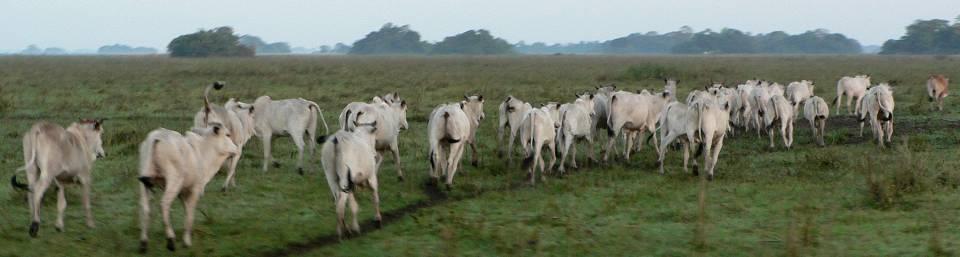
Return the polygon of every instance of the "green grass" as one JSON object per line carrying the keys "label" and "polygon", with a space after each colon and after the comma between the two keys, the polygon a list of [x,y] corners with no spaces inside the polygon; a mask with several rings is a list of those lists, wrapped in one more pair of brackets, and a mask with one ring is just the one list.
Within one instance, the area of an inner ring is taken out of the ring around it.
{"label": "green grass", "polygon": [[[28,237],[29,216],[24,193],[0,185],[0,256],[123,256],[136,254],[138,243],[137,145],[153,127],[186,130],[201,103],[202,86],[216,80],[228,81],[227,88],[213,94],[220,104],[229,96],[248,102],[261,95],[283,98],[302,97],[319,102],[333,128],[339,110],[350,101],[364,101],[373,95],[397,90],[409,102],[410,129],[401,133],[401,155],[407,181],[398,182],[390,157],[380,171],[382,207],[389,218],[382,230],[365,230],[362,236],[338,243],[326,240],[335,233],[335,211],[315,155],[306,176],[296,175],[293,143],[286,137],[274,141],[275,155],[283,165],[264,174],[260,170],[262,149],[257,138],[247,145],[238,172],[238,188],[225,193],[218,190],[224,176],[217,176],[201,199],[192,248],[179,248],[175,255],[230,256],[306,255],[311,256],[522,256],[545,255],[582,256],[693,255],[716,256],[946,256],[960,254],[960,177],[957,145],[960,141],[960,106],[948,98],[944,113],[930,113],[923,86],[926,76],[934,72],[960,79],[960,58],[877,56],[694,56],[594,57],[547,56],[539,57],[265,57],[242,59],[176,59],[149,57],[0,57],[0,170],[1,179],[23,164],[20,135],[41,119],[65,124],[83,117],[108,117],[104,139],[108,158],[98,161],[94,169],[93,206],[98,228],[85,228],[77,186],[67,186],[66,232],[54,232],[55,190],[46,192],[39,239]],[[547,183],[525,186],[524,173],[496,157],[496,106],[509,94],[534,103],[573,99],[574,94],[602,82],[616,82],[622,89],[661,88],[662,76],[679,77],[681,96],[712,81],[735,81],[758,77],[785,83],[805,78],[817,82],[816,93],[829,101],[835,96],[835,82],[841,75],[869,72],[876,81],[896,80],[896,129],[892,149],[879,149],[869,137],[859,139],[852,117],[830,117],[826,139],[828,148],[816,148],[805,120],[798,120],[794,150],[784,150],[778,136],[776,150],[767,149],[768,139],[749,133],[727,138],[718,164],[716,180],[705,184],[703,206],[699,205],[700,179],[681,172],[679,151],[671,151],[666,162],[667,175],[657,175],[653,150],[648,146],[629,161],[578,170],[563,178],[548,177]],[[465,165],[455,180],[455,189],[444,198],[431,198],[422,188],[427,176],[426,116],[436,104],[460,99],[465,92],[485,95],[487,119],[480,128],[481,168]],[[154,212],[149,255],[170,255],[164,248],[160,216]],[[364,224],[373,217],[369,191],[358,194]],[[175,204],[172,216],[179,238],[182,227],[182,205]]]}

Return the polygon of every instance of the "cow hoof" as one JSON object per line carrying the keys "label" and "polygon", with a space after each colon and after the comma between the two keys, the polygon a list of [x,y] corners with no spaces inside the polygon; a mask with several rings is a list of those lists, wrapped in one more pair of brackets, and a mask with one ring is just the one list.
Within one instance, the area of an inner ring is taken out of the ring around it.
{"label": "cow hoof", "polygon": [[403,180],[404,182],[404,177],[403,176],[399,176],[397,177],[398,181],[402,182]]}
{"label": "cow hoof", "polygon": [[445,185],[446,189],[448,192],[451,191],[452,191],[452,184],[449,184],[449,183]]}
{"label": "cow hoof", "polygon": [[36,238],[38,233],[39,227],[39,223],[37,222],[32,222],[29,229],[29,235],[34,238]]}
{"label": "cow hoof", "polygon": [[693,169],[693,175],[695,176],[699,176],[699,170],[698,166],[694,166]]}
{"label": "cow hoof", "polygon": [[175,251],[175,243],[173,238],[167,238],[166,241],[166,247],[170,252]]}
{"label": "cow hoof", "polygon": [[475,167],[479,167],[479,161],[475,160],[471,162],[471,165]]}
{"label": "cow hoof", "polygon": [[707,176],[707,180],[709,181],[713,181],[714,176],[715,175],[711,174]]}
{"label": "cow hoof", "polygon": [[380,219],[374,221],[375,223],[375,227],[378,229],[382,229],[382,220]]}
{"label": "cow hoof", "polygon": [[58,233],[62,233],[64,231],[62,227],[55,227],[55,229]]}
{"label": "cow hoof", "polygon": [[305,174],[303,168],[298,168],[298,171],[299,175],[303,176]]}
{"label": "cow hoof", "polygon": [[148,249],[148,245],[147,241],[140,241],[139,247],[139,251],[142,255],[143,254],[147,253]]}
{"label": "cow hoof", "polygon": [[279,162],[274,161],[273,164],[272,162],[274,168],[279,168],[281,166]]}

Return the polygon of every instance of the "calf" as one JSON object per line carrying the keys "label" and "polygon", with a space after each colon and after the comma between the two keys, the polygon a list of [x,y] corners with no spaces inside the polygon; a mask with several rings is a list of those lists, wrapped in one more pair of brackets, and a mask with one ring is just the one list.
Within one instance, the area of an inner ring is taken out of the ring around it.
{"label": "calf", "polygon": [[430,171],[430,176],[436,181],[440,180],[441,176],[445,176],[445,184],[448,189],[452,188],[453,179],[457,171],[463,154],[465,150],[465,145],[470,137],[472,125],[469,116],[464,110],[466,106],[464,103],[453,103],[439,106],[432,111],[428,125],[428,130]]}
{"label": "calf", "polygon": [[[552,118],[550,107],[546,106],[538,109],[532,109],[527,112],[520,124],[520,138],[525,154],[525,158],[523,161],[523,169],[527,171],[531,184],[535,184],[535,170],[537,165],[540,165],[541,180],[545,182],[545,172],[553,167],[557,159],[555,154],[556,144],[556,128],[559,127],[559,121]],[[547,147],[551,160],[549,166],[545,166],[541,153],[543,147]]]}
{"label": "calf", "polygon": [[892,88],[887,83],[881,83],[880,85],[872,87],[866,94],[863,99],[863,103],[859,112],[860,136],[863,137],[863,129],[865,121],[869,120],[873,134],[877,138],[880,148],[884,147],[884,135],[886,135],[886,142],[890,143],[893,132],[893,113],[895,105]]}
{"label": "calf", "polygon": [[[853,77],[845,76],[838,81],[837,88],[837,95],[834,101],[836,108],[836,114],[840,115],[840,106],[843,96],[847,96],[846,106],[849,114],[860,109],[862,99],[866,93],[866,89],[870,84],[870,75],[857,75]],[[856,102],[854,110],[850,108],[852,100]]]}
{"label": "calf", "polygon": [[784,142],[785,147],[789,150],[792,146],[793,138],[794,123],[796,115],[793,114],[793,107],[785,97],[781,95],[774,95],[765,103],[763,120],[770,139],[770,148],[775,148],[774,140],[775,130],[778,126]]}
{"label": "calf", "polygon": [[399,132],[408,128],[408,124],[406,116],[407,106],[406,102],[402,100],[399,102],[382,102],[362,105],[355,111],[349,110],[350,106],[343,111],[346,115],[346,119],[354,122],[345,122],[345,129],[351,130],[362,116],[368,116],[377,121],[376,138],[376,143],[375,147],[378,153],[378,163],[383,161],[382,154],[387,151],[391,152],[394,158],[398,180],[403,181],[403,175],[400,161],[399,146]]}
{"label": "calf", "polygon": [[[382,225],[382,220],[377,176],[379,164],[375,147],[377,123],[374,116],[366,116],[359,119],[351,130],[340,130],[328,137],[319,137],[316,142],[322,144],[321,150],[322,154],[321,161],[329,188],[332,194],[337,214],[337,231],[339,238],[343,237],[344,230],[349,233],[355,233],[359,234],[360,230],[357,217],[358,205],[354,195],[355,187],[360,186],[369,186],[372,191],[373,200],[375,211],[375,221],[378,227]],[[345,210],[348,204],[351,210],[353,219],[350,227],[345,222]]]}
{"label": "calf", "polygon": [[330,133],[327,124],[318,105],[314,102],[300,98],[296,99],[274,100],[269,96],[261,96],[253,102],[254,114],[254,127],[255,135],[261,138],[264,154],[263,171],[266,172],[270,163],[273,162],[275,166],[280,165],[273,161],[271,150],[271,141],[273,136],[291,136],[298,150],[297,169],[299,173],[303,175],[303,155],[305,143],[308,148],[310,156],[314,154],[316,145],[313,139],[316,135],[316,123],[318,114],[323,123],[326,133]]}
{"label": "calf", "polygon": [[255,109],[252,105],[237,102],[232,98],[227,101],[224,106],[212,105],[209,100],[209,93],[212,88],[218,90],[223,87],[223,83],[218,81],[208,86],[204,93],[204,106],[195,114],[193,126],[199,128],[205,128],[210,126],[210,124],[220,124],[226,129],[230,131],[232,136],[231,139],[238,147],[239,152],[228,160],[227,168],[228,172],[222,188],[226,190],[229,185],[236,185],[235,178],[235,174],[239,160],[242,155],[242,150],[247,141],[254,135],[254,122],[253,113]]}
{"label": "calf", "polygon": [[812,96],[805,101],[804,110],[804,118],[809,121],[814,136],[818,145],[821,146],[825,146],[824,137],[826,122],[829,115],[828,105],[825,100],[817,96]]}
{"label": "calf", "polygon": [[470,130],[466,142],[469,145],[472,152],[471,159],[471,164],[475,167],[479,165],[479,153],[477,149],[477,137],[476,135],[481,121],[485,120],[485,114],[483,108],[484,99],[482,95],[478,95],[470,96],[464,95],[464,99],[461,103],[464,105],[463,110],[467,115],[470,122]]}
{"label": "calf", "polygon": [[140,145],[140,193],[141,221],[140,250],[146,253],[148,242],[148,231],[150,224],[150,199],[154,184],[162,184],[163,190],[160,205],[166,238],[166,248],[171,251],[175,250],[175,233],[170,221],[170,206],[178,196],[184,204],[185,217],[184,221],[183,242],[188,248],[192,243],[191,238],[193,227],[195,209],[199,199],[203,194],[206,185],[216,174],[225,161],[239,152],[238,146],[232,141],[230,131],[216,123],[207,128],[196,128],[184,134],[162,128],[151,131]]}
{"label": "calf", "polygon": [[939,111],[943,111],[943,104],[944,98],[948,96],[948,91],[949,79],[942,75],[933,75],[928,78],[926,86],[929,99],[930,102],[936,102],[937,108]]}
{"label": "calf", "polygon": [[[508,96],[499,106],[498,111],[498,136],[497,140],[498,144],[498,155],[502,157],[506,152],[508,159],[508,163],[512,164],[513,160],[513,145],[517,135],[520,122],[521,122],[525,113],[529,110],[533,108],[530,104],[523,101],[512,96]],[[509,139],[506,143],[507,147],[505,150],[504,147],[503,139],[506,133],[509,133]],[[505,130],[509,127],[509,131]]]}
{"label": "calf", "polygon": [[105,153],[102,146],[102,120],[83,120],[73,123],[65,129],[59,125],[47,122],[40,122],[35,124],[23,136],[23,150],[25,165],[16,172],[25,171],[28,183],[24,185],[16,181],[16,173],[11,179],[11,183],[14,187],[28,191],[28,201],[32,219],[29,231],[30,237],[36,237],[38,233],[40,220],[39,211],[45,191],[52,184],[57,186],[57,218],[55,226],[58,231],[63,231],[63,216],[66,206],[65,189],[63,184],[77,180],[82,186],[83,194],[82,199],[86,216],[86,225],[91,228],[95,227],[90,204],[90,189],[92,181],[92,168],[94,161],[104,157]]}
{"label": "calf", "polygon": [[587,141],[588,153],[589,161],[594,161],[594,147],[592,119],[596,115],[594,109],[593,94],[578,95],[576,100],[572,103],[565,104],[560,107],[560,124],[557,134],[557,141],[561,145],[559,149],[561,156],[559,167],[561,175],[565,172],[565,165],[568,154],[572,152],[571,167],[577,168],[576,159],[576,148],[574,144],[578,139]]}

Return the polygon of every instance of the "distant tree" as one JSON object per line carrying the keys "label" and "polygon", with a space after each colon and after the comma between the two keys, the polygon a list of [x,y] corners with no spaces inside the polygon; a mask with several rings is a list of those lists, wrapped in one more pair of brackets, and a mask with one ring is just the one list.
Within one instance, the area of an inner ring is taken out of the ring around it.
{"label": "distant tree", "polygon": [[238,40],[239,44],[254,49],[257,54],[287,54],[292,52],[291,48],[288,43],[284,42],[267,43],[259,37],[251,35],[242,35]]}
{"label": "distant tree", "polygon": [[168,45],[168,50],[172,57],[223,57],[246,56],[253,56],[255,53],[255,49],[239,44],[239,37],[235,35],[233,29],[229,27],[220,27],[210,30],[201,30],[195,33],[182,35],[172,40]]}
{"label": "distant tree", "polygon": [[906,34],[899,39],[892,39],[885,42],[882,47],[881,54],[960,54],[960,22],[955,22],[952,26],[948,20],[934,19],[932,20],[917,20],[906,28]]}
{"label": "distant tree", "polygon": [[20,52],[20,54],[27,55],[39,55],[43,54],[43,49],[42,49],[36,45],[31,44],[25,49]]}
{"label": "distant tree", "polygon": [[757,47],[755,42],[750,35],[735,29],[724,28],[720,33],[707,30],[694,34],[690,40],[679,44],[673,47],[672,52],[688,54],[693,53],[697,54],[704,53],[719,53],[723,54],[736,53],[753,53],[757,52]]}
{"label": "distant tree", "polygon": [[608,53],[669,53],[674,46],[683,42],[689,41],[693,35],[691,27],[684,26],[681,30],[660,35],[654,31],[648,32],[644,34],[638,33],[631,34],[625,37],[618,38],[608,41],[604,45],[603,52]]}
{"label": "distant tree", "polygon": [[144,55],[157,54],[158,50],[153,48],[145,47],[131,47],[127,45],[117,44],[112,45],[108,45],[102,46],[97,50],[97,54],[106,55]]}
{"label": "distant tree", "polygon": [[362,39],[355,42],[349,52],[351,54],[420,54],[428,52],[429,43],[422,41],[419,33],[410,29],[409,25],[400,26],[396,26],[391,23],[387,23],[377,31],[370,32]]}
{"label": "distant tree", "polygon": [[341,54],[345,54],[349,53],[352,49],[352,47],[343,43],[337,43],[331,50],[330,52],[333,53]]}
{"label": "distant tree", "polygon": [[507,41],[500,38],[496,38],[491,35],[489,31],[481,29],[479,30],[470,30],[454,36],[447,37],[433,46],[431,53],[436,54],[462,54],[479,55],[502,54],[508,54],[513,52],[512,47]]}

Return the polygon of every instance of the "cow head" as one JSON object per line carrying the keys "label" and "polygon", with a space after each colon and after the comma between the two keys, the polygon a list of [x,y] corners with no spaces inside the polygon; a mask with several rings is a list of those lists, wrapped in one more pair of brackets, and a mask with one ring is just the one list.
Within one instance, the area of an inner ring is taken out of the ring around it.
{"label": "cow head", "polygon": [[231,156],[236,155],[239,151],[239,147],[232,141],[233,134],[221,124],[217,123],[212,123],[209,128],[204,129],[199,134],[203,136],[209,146],[213,147],[213,150],[220,156]]}
{"label": "cow head", "polygon": [[84,140],[88,149],[91,154],[90,159],[92,160],[105,158],[105,152],[103,148],[102,137],[103,128],[102,124],[105,119],[81,119],[79,123],[76,123],[70,128],[75,130]]}
{"label": "cow head", "polygon": [[464,107],[464,111],[475,121],[477,125],[485,118],[485,114],[483,109],[483,105],[484,101],[482,95],[476,95],[472,96],[464,95],[464,102],[463,100]]}
{"label": "cow head", "polygon": [[408,129],[407,112],[407,104],[405,100],[401,100],[398,102],[396,102],[389,104],[396,114],[398,118],[400,123],[399,125],[400,129],[404,130]]}
{"label": "cow head", "polygon": [[[234,113],[240,121],[243,127],[243,131],[249,136],[255,134],[254,123],[254,116],[255,107],[251,104],[244,103],[237,101],[233,98],[230,98],[224,105],[225,109],[229,111]],[[239,136],[238,134],[233,136]]]}

